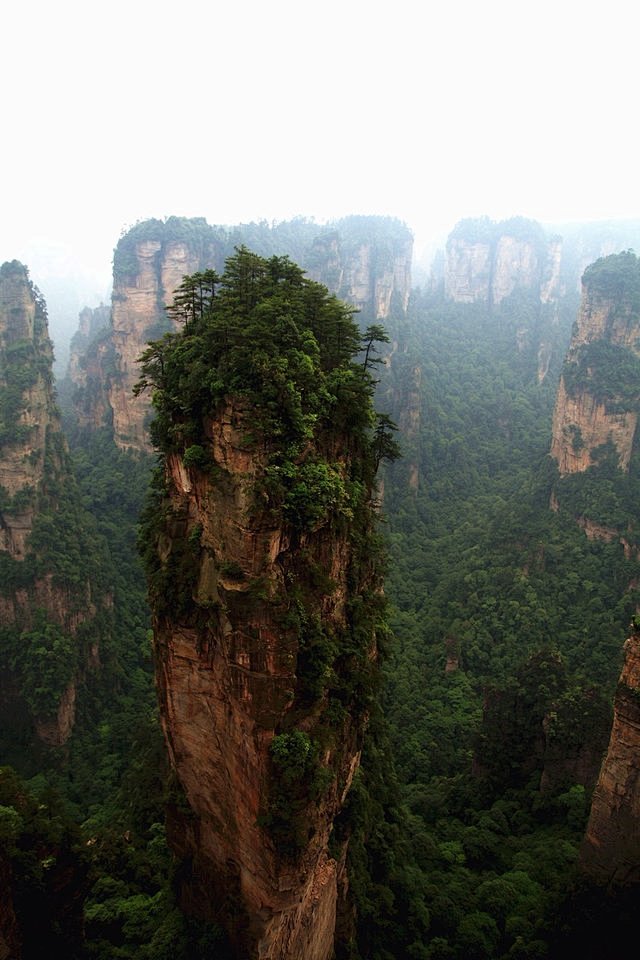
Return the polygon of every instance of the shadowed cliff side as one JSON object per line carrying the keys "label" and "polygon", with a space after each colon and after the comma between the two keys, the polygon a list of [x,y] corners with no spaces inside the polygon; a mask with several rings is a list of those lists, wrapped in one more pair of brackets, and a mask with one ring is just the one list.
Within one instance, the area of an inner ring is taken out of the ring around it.
{"label": "shadowed cliff side", "polygon": [[398,455],[388,418],[375,416],[371,404],[378,327],[365,336],[362,360],[354,361],[364,342],[347,307],[285,258],[263,259],[242,248],[228,262],[222,278],[210,271],[184,279],[174,302],[173,317],[184,329],[151,344],[143,356],[138,392],[152,386],[157,416],[150,431],[163,462],[143,524],[141,542],[147,564],[161,716],[177,785],[169,813],[169,840],[181,860],[180,897],[185,911],[223,925],[239,958],[327,960],[333,954],[337,911],[346,894],[346,836],[332,837],[333,822],[343,806],[359,761],[363,735],[378,680],[379,641],[385,629],[374,479],[379,460]]}
{"label": "shadowed cliff side", "polygon": [[0,267],[0,701],[1,728],[9,735],[8,743],[20,753],[21,737],[30,738],[34,729],[42,742],[58,747],[68,739],[74,723],[78,677],[99,666],[99,639],[108,625],[110,600],[103,585],[97,590],[97,546],[90,533],[87,518],[79,503],[53,392],[51,343],[48,336],[46,307],[23,265],[14,260]]}
{"label": "shadowed cliff side", "polygon": [[609,745],[592,801],[591,811],[580,859],[582,870],[598,883],[619,886],[638,883],[640,879],[640,766],[638,759],[640,752],[640,630],[636,626],[625,643],[625,659],[614,702],[614,718]]}

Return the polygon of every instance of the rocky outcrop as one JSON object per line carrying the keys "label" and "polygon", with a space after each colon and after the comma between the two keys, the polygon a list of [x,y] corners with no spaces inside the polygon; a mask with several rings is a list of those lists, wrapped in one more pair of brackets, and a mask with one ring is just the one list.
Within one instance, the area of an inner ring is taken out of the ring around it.
{"label": "rocky outcrop", "polygon": [[129,265],[123,265],[125,250],[114,258],[113,298],[110,337],[103,345],[104,356],[114,365],[108,376],[108,402],[112,415],[114,438],[120,447],[137,451],[148,449],[147,424],[149,408],[144,399],[134,399],[132,392],[139,375],[138,360],[147,342],[172,328],[165,311],[184,276],[210,267],[219,269],[221,257],[213,242],[201,243],[173,239],[170,229],[156,239],[122,238],[119,247],[128,244]]}
{"label": "rocky outcrop", "polygon": [[444,279],[445,297],[459,303],[488,302],[491,287],[492,250],[489,241],[475,241],[452,235],[447,242]]}
{"label": "rocky outcrop", "polygon": [[517,289],[533,292],[542,303],[554,302],[562,295],[561,274],[561,240],[557,237],[546,237],[540,225],[522,218],[496,223],[485,218],[478,220],[462,220],[456,226],[447,240],[444,279],[445,296],[453,302],[498,305]]}
{"label": "rocky outcrop", "polygon": [[413,239],[407,228],[399,222],[386,217],[349,217],[336,222],[332,230],[319,233],[307,255],[301,262],[309,277],[323,284],[335,294],[361,311],[365,320],[388,320],[394,306],[402,312],[407,308],[411,286],[411,268]]}
{"label": "rocky outcrop", "polygon": [[635,255],[626,253],[596,261],[584,274],[582,300],[558,390],[553,418],[551,454],[558,464],[560,476],[583,472],[597,462],[603,447],[613,445],[621,471],[628,471],[635,440],[640,400],[640,350],[638,346],[640,334],[640,303],[637,292],[639,271]]}
{"label": "rocky outcrop", "polygon": [[[0,659],[7,722],[24,713],[25,703],[36,735],[48,745],[60,746],[68,739],[74,723],[76,684],[83,666],[79,635],[96,613],[96,604],[86,570],[91,564],[81,552],[92,548],[82,543],[79,518],[83,509],[73,505],[79,517],[71,521],[65,513],[74,490],[67,448],[56,407],[52,381],[52,354],[44,302],[29,280],[27,269],[15,260],[0,267],[0,562],[2,573],[0,581]],[[78,569],[71,569],[69,558],[78,555]]]}
{"label": "rocky outcrop", "polygon": [[96,429],[110,423],[117,446],[136,452],[150,450],[147,428],[150,415],[149,399],[144,395],[135,399],[132,392],[139,375],[138,360],[149,340],[156,339],[173,327],[165,311],[184,275],[207,269],[222,270],[225,260],[236,246],[245,244],[260,255],[274,254],[292,256],[310,276],[361,310],[363,321],[387,319],[394,309],[406,310],[410,289],[412,236],[405,226],[389,218],[365,217],[345,218],[326,228],[296,221],[271,228],[256,224],[230,229],[211,226],[201,219],[170,218],[166,221],[150,220],[138,224],[120,239],[114,255],[113,292],[110,327],[88,345],[83,355],[74,359],[69,372],[75,386],[75,407],[80,425]]}
{"label": "rocky outcrop", "polygon": [[605,402],[598,399],[590,394],[588,386],[575,392],[573,396],[568,395],[564,379],[560,380],[553,414],[551,455],[557,462],[561,476],[584,471],[596,462],[596,450],[611,441],[617,451],[620,467],[626,471],[629,465],[638,420],[637,411],[612,412]]}
{"label": "rocky outcrop", "polygon": [[[157,617],[155,639],[162,718],[172,763],[191,812],[186,819],[175,808],[170,817],[170,837],[175,851],[191,864],[191,877],[182,904],[210,916],[213,908],[237,912],[238,929],[224,916],[241,957],[323,960],[332,956],[338,889],[345,881],[344,856],[329,856],[328,846],[334,820],[343,804],[359,760],[361,723],[345,716],[321,747],[315,777],[329,780],[314,801],[307,798],[296,814],[301,848],[292,858],[267,828],[273,772],[272,744],[295,702],[300,651],[299,626],[287,624],[287,608],[293,601],[289,585],[303,587],[305,576],[297,566],[303,560],[307,571],[321,571],[332,590],[315,596],[311,612],[330,634],[345,631],[352,549],[344,538],[339,540],[323,530],[296,538],[291,530],[251,515],[252,489],[262,466],[245,444],[245,415],[232,406],[207,427],[211,458],[223,477],[214,483],[202,472],[187,469],[179,456],[170,457],[167,466],[173,519],[159,545],[168,561],[178,542],[191,542],[197,555],[194,597],[198,616],[176,617],[168,611]],[[317,708],[298,722],[302,747],[318,736],[321,717]]]}
{"label": "rocky outcrop", "polygon": [[27,540],[32,528],[37,491],[43,483],[48,433],[59,432],[60,426],[54,402],[51,370],[53,359],[52,346],[48,336],[44,303],[29,282],[27,272],[23,265],[15,261],[0,266],[0,544],[0,548],[16,559],[24,559]]}
{"label": "rocky outcrop", "polygon": [[447,239],[444,270],[444,288],[447,299],[461,303],[483,303],[496,306],[517,289],[534,295],[543,304],[557,304],[565,295],[580,291],[582,276],[586,268],[598,259],[622,251],[635,248],[640,240],[640,225],[637,221],[601,223],[543,225],[521,217],[499,222],[484,218],[460,220]]}
{"label": "rocky outcrop", "polygon": [[593,797],[590,815],[580,854],[580,865],[584,873],[600,884],[625,885],[640,882],[640,765],[637,760],[640,755],[640,634],[635,629],[625,643],[625,659],[614,702],[614,719],[608,748]]}
{"label": "rocky outcrop", "polygon": [[[184,910],[223,924],[241,960],[328,960],[333,956],[336,916],[347,885],[345,864],[348,833],[333,830],[358,767],[371,690],[377,670],[376,625],[382,599],[373,533],[376,520],[370,440],[362,428],[364,409],[351,393],[338,400],[328,421],[313,411],[303,429],[298,404],[319,403],[337,362],[331,350],[356,333],[348,312],[340,308],[339,326],[312,327],[318,312],[317,289],[299,276],[291,281],[287,301],[296,326],[286,325],[286,340],[263,338],[259,367],[248,371],[242,346],[231,384],[244,377],[252,386],[253,406],[243,394],[225,394],[212,412],[207,394],[187,416],[160,367],[144,366],[154,376],[162,426],[154,434],[164,449],[164,488],[144,524],[161,717],[178,790],[169,812],[169,839],[183,866],[180,900]],[[280,323],[281,288],[269,281],[264,301],[246,317],[236,296],[267,262],[243,259],[234,260],[230,292],[215,301],[225,320],[233,303],[234,325]],[[189,368],[201,362],[222,378],[235,362],[233,349],[224,351],[219,367],[209,347],[205,356],[190,357]],[[290,372],[285,392],[273,391],[270,364]],[[203,321],[202,350],[215,326],[215,314]],[[314,299],[311,320],[301,305],[307,289]],[[316,400],[308,400],[308,382],[320,385]],[[340,359],[341,375],[361,378]],[[298,375],[292,367],[308,349]]]}
{"label": "rocky outcrop", "polygon": [[110,307],[102,303],[99,307],[93,308],[86,307],[79,313],[78,328],[71,341],[69,355],[68,376],[77,385],[86,386],[86,370],[84,361],[89,344],[108,327],[111,315]]}
{"label": "rocky outcrop", "polygon": [[108,394],[109,385],[107,372],[114,369],[114,350],[110,334],[111,307],[103,304],[96,308],[85,307],[79,314],[79,326],[70,343],[69,360],[65,377],[61,385],[61,393],[69,406],[73,405],[74,418],[80,431],[87,429],[93,431],[112,424],[112,417]]}

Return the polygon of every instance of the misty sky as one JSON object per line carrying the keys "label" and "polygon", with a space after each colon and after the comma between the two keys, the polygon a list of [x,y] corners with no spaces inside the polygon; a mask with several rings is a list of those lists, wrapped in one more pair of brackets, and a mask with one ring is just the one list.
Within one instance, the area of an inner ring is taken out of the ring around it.
{"label": "misty sky", "polygon": [[140,219],[173,215],[202,216],[215,225],[301,216],[324,220],[354,213],[396,215],[414,230],[418,245],[448,232],[460,217],[486,214],[496,220],[520,213],[546,222],[638,217],[637,35],[632,2],[576,2],[572,0],[424,2],[237,0],[233,3],[64,0],[23,0],[2,6],[2,215],[0,219],[0,260],[18,258],[28,263],[33,277],[77,268],[109,280],[112,251],[122,230]]}

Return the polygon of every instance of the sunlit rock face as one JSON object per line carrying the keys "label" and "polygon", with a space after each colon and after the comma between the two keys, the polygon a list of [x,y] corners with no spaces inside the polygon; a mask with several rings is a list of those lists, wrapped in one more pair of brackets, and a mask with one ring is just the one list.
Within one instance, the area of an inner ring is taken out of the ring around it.
{"label": "sunlit rock face", "polygon": [[235,246],[244,244],[260,255],[288,255],[303,267],[311,279],[317,280],[362,312],[362,322],[387,321],[394,311],[406,310],[411,286],[412,235],[405,226],[388,217],[347,217],[326,228],[302,222],[271,228],[256,224],[231,228],[213,227],[197,217],[191,220],[173,217],[164,222],[155,220],[139,223],[121,238],[115,250],[111,318],[107,330],[87,344],[81,357],[74,357],[69,372],[75,387],[75,407],[79,424],[94,429],[109,425],[118,446],[133,452],[149,451],[150,400],[146,394],[134,398],[132,391],[139,375],[138,359],[149,341],[174,328],[165,311],[184,276],[206,269],[222,271],[226,257],[232,254]]}
{"label": "sunlit rock face", "polygon": [[635,630],[625,642],[625,659],[614,702],[614,719],[608,749],[593,797],[589,821],[580,854],[580,868],[598,883],[619,885],[640,883],[640,635]]}
{"label": "sunlit rock face", "polygon": [[[0,588],[0,626],[16,639],[25,647],[34,630],[55,628],[58,643],[68,640],[70,650],[81,647],[80,630],[96,613],[96,604],[89,581],[71,571],[66,577],[48,557],[42,531],[58,511],[60,492],[72,482],[66,442],[63,436],[54,397],[52,369],[53,355],[49,338],[45,303],[29,280],[27,268],[16,261],[0,266],[0,558],[4,572]],[[58,747],[67,741],[75,721],[76,686],[80,673],[87,665],[82,651],[77,658],[70,651],[69,658],[74,664],[57,684],[46,710],[34,700],[28,708],[36,735],[46,744]],[[24,667],[12,668],[17,653],[0,649],[0,687],[3,723],[11,724],[12,712],[22,713],[32,687],[40,678],[25,679]]]}

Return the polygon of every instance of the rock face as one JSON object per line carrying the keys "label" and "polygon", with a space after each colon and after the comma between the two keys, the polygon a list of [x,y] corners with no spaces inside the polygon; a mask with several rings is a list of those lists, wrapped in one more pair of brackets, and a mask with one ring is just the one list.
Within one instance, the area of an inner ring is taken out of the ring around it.
{"label": "rock face", "polygon": [[320,234],[314,241],[308,254],[301,262],[309,277],[323,284],[332,292],[361,311],[366,320],[388,320],[394,305],[402,312],[407,308],[411,285],[412,236],[403,225],[389,218],[375,217],[351,217],[337,222],[333,230]]}
{"label": "rock face", "polygon": [[0,429],[0,494],[3,498],[0,525],[0,547],[16,559],[23,559],[26,552],[26,542],[32,528],[35,506],[34,493],[43,483],[47,433],[60,430],[54,403],[51,370],[53,359],[52,345],[48,337],[44,304],[31,287],[26,269],[15,260],[0,267],[0,385],[2,403]]}
{"label": "rock face", "polygon": [[598,259],[636,246],[640,238],[640,224],[636,221],[586,224],[563,224],[550,227],[518,216],[498,223],[485,218],[461,220],[451,233],[446,244],[444,271],[444,288],[447,299],[461,303],[483,303],[496,306],[517,289],[533,294],[543,304],[555,304],[567,294],[579,291],[584,269]]}
{"label": "rock face", "polygon": [[[248,370],[242,346],[236,364],[234,348],[206,354],[203,365],[238,388],[238,377],[251,384],[252,397],[226,393],[212,405],[200,392],[190,414],[185,396],[178,407],[166,366],[151,365],[161,425],[154,434],[164,449],[164,482],[157,503],[151,506],[144,525],[161,717],[179,792],[169,811],[169,841],[183,864],[181,899],[185,910],[223,924],[241,960],[328,960],[333,956],[337,906],[344,894],[347,835],[333,830],[358,766],[372,678],[377,674],[376,619],[382,597],[375,547],[371,452],[359,402],[337,400],[330,419],[317,414],[334,374],[330,343],[357,342],[357,332],[346,310],[339,306],[339,335],[332,340],[330,325],[312,329],[318,305],[316,286],[285,270],[254,312],[237,312],[239,296],[252,303],[244,284],[266,276],[264,262],[243,256],[234,262],[236,282],[220,298],[218,316],[227,319],[229,304],[234,311],[233,327],[254,342],[256,321],[265,332],[256,366]],[[292,330],[278,306],[283,288],[299,339],[291,343]],[[273,391],[273,378],[280,369],[290,371],[285,392]],[[357,366],[340,367],[343,376],[362,384]],[[207,319],[196,343],[205,344],[214,320]],[[309,382],[323,386],[315,401],[309,400]],[[284,321],[283,341],[273,328]],[[296,395],[294,418],[286,411]],[[297,375],[292,369],[307,350]],[[189,367],[201,362],[192,352]],[[309,426],[301,428],[300,411]]]}
{"label": "rock face", "polygon": [[596,462],[604,445],[613,445],[621,471],[628,471],[636,433],[640,395],[639,339],[640,335],[640,305],[637,292],[640,273],[634,254],[624,253],[599,260],[584,273],[581,305],[558,390],[553,419],[551,454],[557,462],[561,477],[585,471]]}
{"label": "rock face", "polygon": [[169,229],[155,239],[122,238],[114,260],[113,300],[110,336],[104,343],[102,356],[112,363],[107,392],[108,405],[112,413],[114,437],[120,448],[141,451],[149,448],[146,430],[149,409],[148,404],[133,398],[132,391],[139,374],[138,360],[147,342],[172,328],[164,310],[172,301],[174,293],[184,276],[211,267],[219,270],[223,251],[211,240],[203,242],[204,227],[196,235],[198,242],[173,239]]}
{"label": "rock face", "polygon": [[562,293],[560,277],[561,241],[558,237],[547,238],[539,224],[519,218],[495,224],[485,218],[480,220],[464,220],[457,225],[447,241],[444,279],[445,297],[461,304],[479,302],[497,305],[518,288],[532,292],[544,303],[556,301]]}
{"label": "rock face", "polygon": [[[173,514],[184,527],[180,537],[199,537],[200,555],[196,592],[199,612],[209,611],[205,627],[159,618],[156,633],[161,709],[171,760],[196,821],[186,820],[173,811],[170,834],[175,851],[192,862],[192,881],[184,904],[208,913],[212,897],[224,904],[233,890],[243,917],[241,929],[231,931],[242,957],[323,959],[332,956],[338,886],[344,882],[344,857],[331,858],[327,851],[333,821],[343,803],[359,760],[360,730],[348,718],[334,743],[326,745],[321,764],[335,776],[323,797],[305,806],[304,832],[309,838],[301,855],[292,860],[282,856],[264,825],[271,773],[270,744],[294,702],[299,641],[297,631],[283,624],[283,585],[302,579],[296,567],[296,552],[303,553],[308,567],[323,571],[334,586],[333,594],[317,598],[315,613],[329,630],[345,629],[349,551],[347,542],[336,542],[324,532],[304,537],[292,552],[291,531],[257,522],[246,514],[259,465],[243,443],[244,419],[231,407],[209,426],[213,460],[225,473],[224,484],[212,484],[171,456],[168,465]],[[309,715],[299,727],[313,735],[318,719]]]}
{"label": "rock face", "polygon": [[111,308],[105,304],[93,309],[86,307],[79,314],[79,326],[70,343],[69,361],[65,379],[62,386],[66,394],[72,394],[75,417],[80,431],[88,428],[93,430],[103,426],[111,426],[112,417],[107,394],[107,383],[104,379],[103,371],[113,367],[113,349],[109,335]]}
{"label": "rock face", "polygon": [[[41,741],[57,747],[66,741],[74,724],[76,685],[81,661],[79,636],[96,611],[88,576],[63,573],[75,551],[82,549],[76,522],[65,518],[62,503],[73,488],[66,444],[61,429],[52,386],[52,349],[48,334],[45,304],[29,280],[26,268],[15,260],[0,267],[0,559],[0,655],[3,721],[10,730],[13,716],[23,714],[25,702],[34,728]],[[38,660],[46,649],[46,661]]]}
{"label": "rock face", "polygon": [[245,244],[261,256],[272,253],[291,256],[315,279],[361,310],[364,322],[388,318],[393,309],[405,309],[408,303],[413,239],[406,227],[389,218],[348,217],[325,229],[302,221],[271,228],[257,224],[231,229],[211,226],[201,219],[187,220],[173,217],[164,222],[156,220],[140,223],[121,238],[115,251],[111,319],[108,329],[90,343],[81,359],[74,359],[69,372],[75,386],[75,404],[80,425],[96,429],[111,423],[116,443],[123,449],[138,451],[150,450],[147,432],[150,410],[148,397],[133,398],[132,391],[139,375],[138,360],[149,340],[156,339],[174,326],[165,313],[183,276],[207,269],[220,271],[235,246]]}
{"label": "rock face", "polygon": [[608,749],[593,797],[590,816],[580,855],[580,866],[585,873],[599,883],[618,885],[640,882],[640,765],[637,760],[640,753],[640,633],[634,631],[625,643],[625,659],[614,702],[614,720]]}

